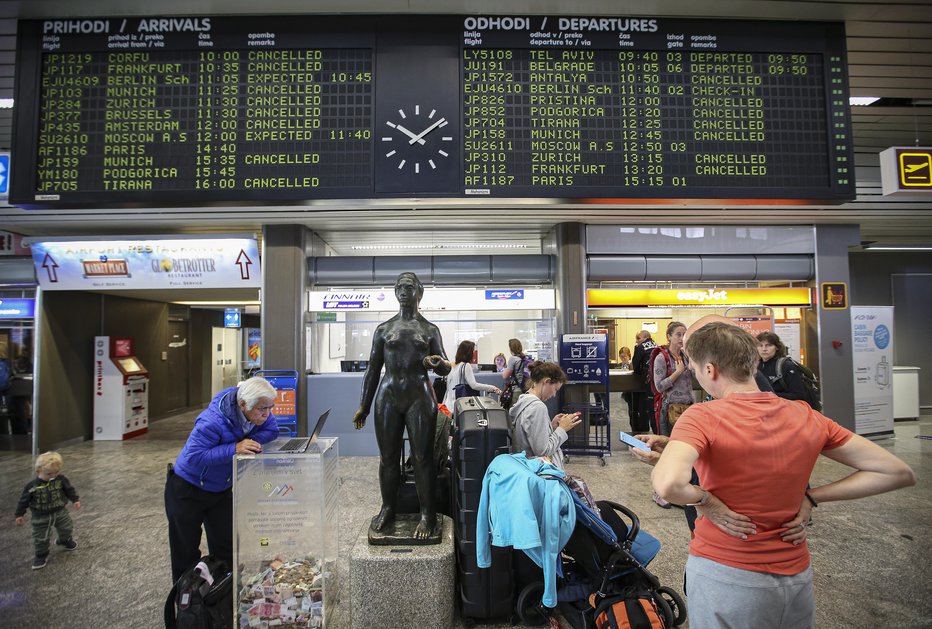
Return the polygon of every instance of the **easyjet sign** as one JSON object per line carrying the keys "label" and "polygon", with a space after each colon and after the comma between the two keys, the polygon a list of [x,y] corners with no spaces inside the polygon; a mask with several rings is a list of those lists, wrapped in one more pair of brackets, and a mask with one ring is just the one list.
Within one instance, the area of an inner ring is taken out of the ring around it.
{"label": "easyjet sign", "polygon": [[796,288],[720,289],[591,289],[587,290],[587,306],[591,308],[609,307],[678,306],[725,306],[748,305],[787,306],[808,306],[812,303],[811,288]]}

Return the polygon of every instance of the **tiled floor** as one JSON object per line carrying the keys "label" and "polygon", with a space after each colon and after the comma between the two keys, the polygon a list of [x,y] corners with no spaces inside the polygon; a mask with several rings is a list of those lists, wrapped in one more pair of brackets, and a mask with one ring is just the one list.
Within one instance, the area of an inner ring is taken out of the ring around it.
{"label": "tiled floor", "polygon": [[[58,628],[153,628],[161,626],[162,605],[170,584],[166,523],[162,495],[165,465],[174,460],[197,414],[189,413],[155,422],[147,435],[125,442],[87,442],[60,448],[65,461],[64,471],[81,494],[83,509],[74,513],[76,553],[53,549],[46,569],[31,571],[32,552],[29,527],[15,527],[12,516],[21,487],[32,478],[32,459],[26,454],[0,452],[0,510],[7,514],[7,525],[0,527],[0,626]],[[920,477],[917,487],[854,502],[821,505],[809,537],[815,571],[817,627],[835,629],[894,627],[915,629],[932,627],[932,442],[916,436],[932,434],[932,415],[917,421],[896,423],[896,437],[881,442],[912,466]],[[650,567],[663,583],[680,590],[689,534],[680,510],[662,510],[650,501],[649,469],[619,451],[602,468],[594,458],[573,457],[567,468],[586,478],[595,496],[625,503],[641,516],[642,527],[661,540],[663,548]],[[340,602],[330,622],[332,628],[350,627],[348,557],[361,529],[377,509],[377,460],[371,457],[343,458],[340,464],[342,477],[340,527]],[[845,474],[842,467],[823,458],[813,474],[816,484]],[[626,422],[615,422],[615,427],[626,427]]]}

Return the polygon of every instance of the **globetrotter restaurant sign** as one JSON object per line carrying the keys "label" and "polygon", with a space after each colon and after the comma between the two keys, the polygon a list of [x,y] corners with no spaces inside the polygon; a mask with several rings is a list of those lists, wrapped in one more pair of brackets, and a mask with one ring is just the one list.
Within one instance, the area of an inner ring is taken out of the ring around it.
{"label": "globetrotter restaurant sign", "polygon": [[812,301],[811,288],[772,288],[744,289],[718,288],[657,289],[587,289],[587,306],[591,308],[606,307],[650,306],[703,306],[708,307],[750,305],[789,306],[810,306]]}
{"label": "globetrotter restaurant sign", "polygon": [[63,238],[38,240],[30,242],[38,283],[43,290],[187,289],[194,288],[260,288],[261,278],[257,239],[253,235],[192,236],[191,237],[159,236],[77,239]]}

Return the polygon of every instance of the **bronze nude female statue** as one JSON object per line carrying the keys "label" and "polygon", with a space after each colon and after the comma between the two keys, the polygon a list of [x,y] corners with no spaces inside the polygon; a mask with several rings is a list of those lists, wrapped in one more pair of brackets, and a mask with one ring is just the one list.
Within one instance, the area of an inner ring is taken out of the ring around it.
{"label": "bronze nude female statue", "polygon": [[[374,333],[368,366],[364,376],[360,405],[353,419],[356,430],[364,426],[374,397],[375,401],[375,432],[380,453],[379,478],[382,503],[380,512],[371,520],[370,531],[381,531],[395,520],[397,496],[401,479],[401,464],[404,432],[407,428],[420,508],[420,520],[414,533],[414,539],[424,540],[430,537],[437,523],[437,508],[435,501],[436,470],[432,451],[435,439],[437,406],[427,371],[432,369],[439,375],[449,374],[449,364],[445,355],[439,328],[420,315],[418,307],[424,288],[415,273],[405,272],[398,276],[394,289],[400,308],[399,313],[378,326]],[[385,373],[379,382],[379,375],[384,365]]]}

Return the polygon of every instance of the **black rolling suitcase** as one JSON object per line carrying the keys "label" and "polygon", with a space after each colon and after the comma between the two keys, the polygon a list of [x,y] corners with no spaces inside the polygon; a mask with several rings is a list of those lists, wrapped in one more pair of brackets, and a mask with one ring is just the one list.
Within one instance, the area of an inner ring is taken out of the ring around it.
{"label": "black rolling suitcase", "polygon": [[511,441],[507,413],[495,400],[485,397],[464,397],[456,400],[454,412],[453,442],[451,451],[453,468],[452,508],[455,518],[455,532],[458,575],[458,588],[462,618],[469,619],[510,618],[514,611],[514,597],[511,558],[512,548],[492,547],[492,565],[488,568],[478,568],[476,553],[476,519],[484,474],[495,455],[510,452]]}

